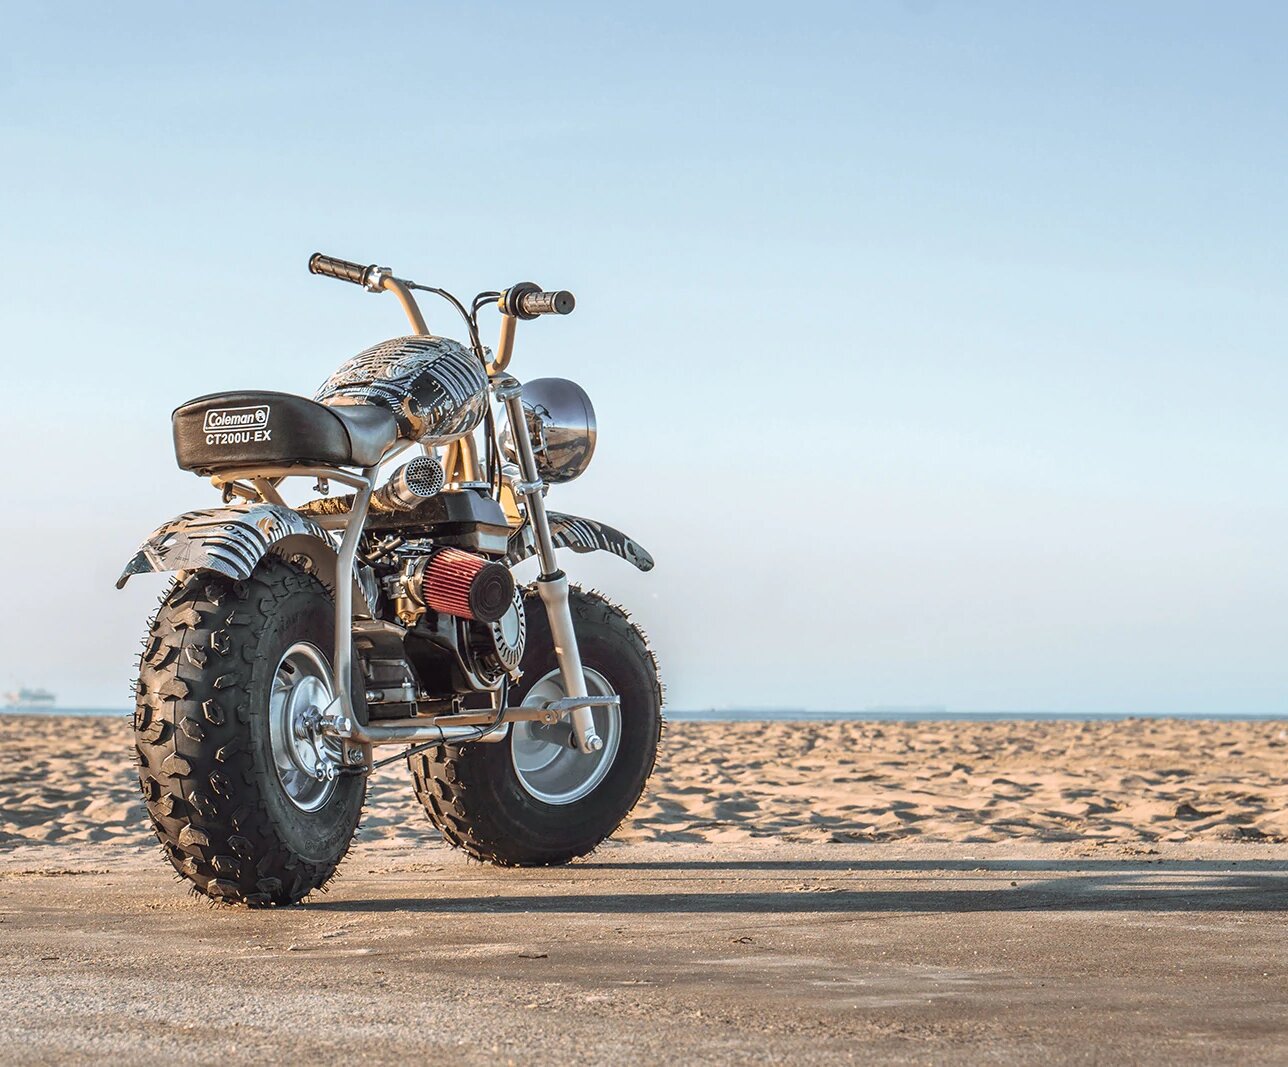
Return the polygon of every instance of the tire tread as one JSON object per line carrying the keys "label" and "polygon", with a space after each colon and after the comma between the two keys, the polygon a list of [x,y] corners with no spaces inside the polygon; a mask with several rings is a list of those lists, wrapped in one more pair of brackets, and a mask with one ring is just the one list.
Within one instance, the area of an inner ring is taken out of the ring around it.
{"label": "tire tread", "polygon": [[221,902],[260,906],[295,903],[333,878],[342,854],[331,862],[314,862],[292,854],[279,837],[253,785],[255,768],[243,736],[249,717],[249,688],[261,627],[248,607],[262,615],[272,612],[289,594],[304,591],[328,592],[321,582],[280,560],[266,559],[249,579],[240,582],[204,572],[181,576],[168,591],[151,623],[141,659],[134,720],[140,787],[148,815],[168,861],[203,894]]}

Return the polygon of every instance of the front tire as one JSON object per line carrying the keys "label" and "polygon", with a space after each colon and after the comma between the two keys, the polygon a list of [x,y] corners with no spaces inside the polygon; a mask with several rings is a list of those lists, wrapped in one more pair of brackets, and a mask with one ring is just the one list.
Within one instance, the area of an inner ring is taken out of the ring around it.
{"label": "front tire", "polygon": [[245,582],[201,571],[176,582],[153,620],[142,658],[134,723],[140,784],[152,823],[170,863],[203,894],[224,902],[259,906],[296,903],[331,878],[352,841],[365,796],[365,775],[343,775],[321,782],[309,772],[323,763],[338,761],[338,752],[313,746],[301,724],[333,695],[334,608],[329,592],[316,578],[269,556]]}
{"label": "front tire", "polygon": [[[589,853],[616,830],[636,804],[654,767],[662,726],[662,693],[656,662],[641,631],[632,624],[624,611],[600,595],[571,587],[570,605],[589,690],[620,695],[621,709],[594,708],[597,731],[606,743],[601,753],[585,755],[567,745],[568,725],[534,729],[530,724],[511,724],[510,735],[502,741],[438,747],[409,757],[416,794],[433,823],[450,843],[476,858],[502,866],[543,866],[563,864]],[[544,605],[531,589],[525,598],[528,635],[520,683],[510,689],[508,705],[534,703],[564,695]]]}

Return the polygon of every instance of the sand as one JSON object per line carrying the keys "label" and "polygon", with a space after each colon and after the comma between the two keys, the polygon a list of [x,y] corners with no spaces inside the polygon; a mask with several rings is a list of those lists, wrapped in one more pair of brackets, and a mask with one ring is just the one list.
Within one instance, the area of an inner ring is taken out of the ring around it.
{"label": "sand", "polygon": [[[617,840],[732,844],[764,838],[819,844],[916,839],[929,842],[1074,841],[1146,845],[1160,841],[1288,842],[1288,723],[1132,719],[1107,722],[892,723],[673,723],[667,729],[662,757],[648,794]],[[152,840],[131,763],[131,735],[127,720],[42,716],[0,716],[0,847],[44,843],[149,845]],[[405,768],[397,763],[375,775],[361,838],[412,844],[438,839],[414,801]]]}
{"label": "sand", "polygon": [[1280,723],[737,724],[676,724],[649,796],[622,832],[590,858],[560,869],[502,870],[475,863],[443,844],[416,808],[401,768],[383,770],[373,783],[370,814],[335,883],[300,907],[261,911],[213,906],[178,883],[142,822],[126,721],[4,717],[0,731],[0,1064],[169,1064],[317,1062],[507,1064],[1159,1064],[1282,1064],[1288,1061],[1288,730]]}

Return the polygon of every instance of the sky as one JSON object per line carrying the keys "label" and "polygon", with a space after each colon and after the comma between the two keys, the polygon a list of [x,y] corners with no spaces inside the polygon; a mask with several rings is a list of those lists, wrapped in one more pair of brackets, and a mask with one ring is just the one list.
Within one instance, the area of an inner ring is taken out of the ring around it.
{"label": "sky", "polygon": [[[635,536],[658,560],[647,575],[610,556],[568,556],[566,570],[630,607],[657,647],[672,706],[1288,713],[1288,448],[1284,294],[1288,280],[1287,6],[1274,3],[459,4],[22,4],[0,1],[0,343],[7,385],[2,542],[9,610],[0,617],[0,683],[49,686],[66,705],[127,706],[136,645],[165,581],[145,575],[118,593],[112,583],[143,537],[172,514],[214,502],[209,484],[174,467],[167,416],[183,399],[226,387],[312,392],[342,359],[406,328],[395,302],[306,273],[317,249],[467,294],[528,279],[577,293],[575,315],[523,325],[512,370],[521,377],[567,376],[586,387],[599,414],[599,450],[587,475],[550,493],[552,508],[603,519]],[[442,307],[427,305],[431,330],[460,333]]]}

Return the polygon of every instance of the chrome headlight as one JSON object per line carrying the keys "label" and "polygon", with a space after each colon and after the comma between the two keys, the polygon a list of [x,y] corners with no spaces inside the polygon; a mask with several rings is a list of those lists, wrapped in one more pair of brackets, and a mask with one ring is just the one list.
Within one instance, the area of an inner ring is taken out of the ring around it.
{"label": "chrome headlight", "polygon": [[[541,378],[522,384],[522,401],[529,435],[540,475],[548,484],[572,481],[585,471],[594,453],[597,432],[594,409],[585,391],[573,381],[560,378]],[[517,459],[507,429],[501,436],[501,447],[512,461]]]}

